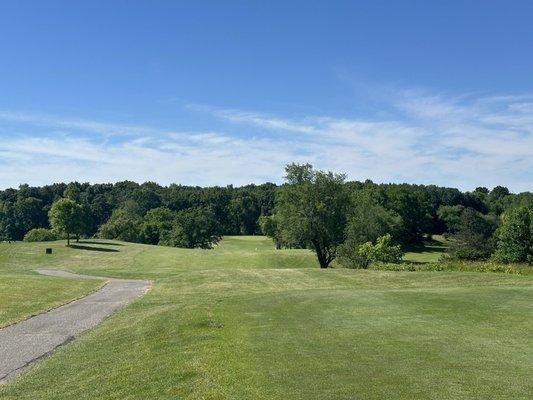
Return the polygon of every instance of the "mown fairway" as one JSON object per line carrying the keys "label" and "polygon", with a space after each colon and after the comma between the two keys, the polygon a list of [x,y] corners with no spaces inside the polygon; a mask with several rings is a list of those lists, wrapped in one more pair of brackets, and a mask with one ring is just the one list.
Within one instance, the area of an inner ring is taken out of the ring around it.
{"label": "mown fairway", "polygon": [[[341,269],[319,270],[312,253],[302,250],[274,250],[269,240],[261,237],[229,237],[215,251],[188,250],[111,242],[80,243],[87,248],[68,249],[60,242],[53,244],[55,254],[45,257],[43,244],[0,244],[0,283],[8,275],[20,285],[40,281],[49,286],[53,279],[28,274],[34,268],[56,268],[97,275],[154,279],[154,285],[149,293],[96,328],[67,345],[14,381],[0,388],[0,399],[413,399],[528,399],[532,390],[533,356],[532,321],[533,277],[485,273],[363,271]],[[19,296],[27,298],[32,310],[42,308],[34,294],[14,284],[20,291],[10,289]],[[21,309],[18,317],[12,311],[11,320],[28,314]],[[75,291],[64,296],[77,297]],[[81,284],[74,281],[68,288]]]}

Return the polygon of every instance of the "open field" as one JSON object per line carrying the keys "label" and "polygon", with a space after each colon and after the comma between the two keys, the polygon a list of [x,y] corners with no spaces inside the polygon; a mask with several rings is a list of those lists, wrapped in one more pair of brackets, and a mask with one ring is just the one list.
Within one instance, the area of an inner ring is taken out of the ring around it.
{"label": "open field", "polygon": [[533,389],[530,378],[533,373],[533,340],[531,336],[533,288],[533,277],[491,273],[447,272],[399,272],[337,269],[319,270],[313,253],[303,250],[275,250],[269,240],[262,237],[228,237],[214,250],[190,250],[101,241],[80,244],[81,248],[67,249],[62,242],[53,243],[54,255],[45,256],[42,243],[1,244],[0,277],[9,276],[19,279],[19,283],[54,279],[30,275],[34,268],[64,269],[94,275],[152,279],[155,285],[145,296],[55,353],[9,384],[0,387],[0,399],[384,399],[527,399]]}
{"label": "open field", "polygon": [[404,255],[403,260],[409,262],[417,263],[438,262],[443,254],[445,253],[449,245],[442,235],[433,235],[432,239],[427,239],[422,246],[413,247],[407,250]]}

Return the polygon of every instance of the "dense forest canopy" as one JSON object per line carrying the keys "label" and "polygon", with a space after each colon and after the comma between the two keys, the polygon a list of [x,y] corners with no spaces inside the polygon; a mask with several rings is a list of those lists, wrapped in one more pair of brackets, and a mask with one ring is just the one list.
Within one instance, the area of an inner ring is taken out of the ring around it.
{"label": "dense forest canopy", "polygon": [[[296,169],[284,185],[269,183],[236,187],[195,187],[178,185],[162,186],[154,182],[138,183],[126,181],[113,184],[59,183],[38,187],[25,185],[0,191],[0,239],[5,241],[51,239],[52,205],[60,199],[69,199],[79,206],[77,221],[69,228],[76,237],[98,237],[169,246],[210,248],[223,235],[242,235],[266,234],[272,237],[278,247],[316,247],[316,237],[306,237],[292,216],[306,208],[316,216],[320,214],[324,223],[336,218],[337,222],[324,229],[338,228],[329,250],[324,250],[323,256],[329,261],[339,255],[349,255],[354,248],[366,241],[374,242],[387,233],[395,243],[404,246],[420,243],[426,234],[447,234],[455,238],[451,251],[460,257],[475,259],[491,256],[498,244],[496,239],[503,215],[508,210],[525,207],[530,211],[533,204],[533,193],[528,192],[513,194],[506,187],[498,186],[490,190],[481,186],[470,192],[432,185],[394,184],[378,184],[371,182],[344,181],[344,176],[313,171],[311,166],[299,166],[292,165]],[[326,196],[330,210],[312,208],[312,202],[321,200],[321,196]],[[298,193],[305,194],[293,204],[282,199],[295,199]],[[528,219],[521,214],[507,218],[513,220]],[[283,218],[288,224],[284,231],[279,224]],[[328,187],[328,178],[335,179],[334,186]],[[312,192],[312,187],[321,187],[323,191]],[[513,233],[505,232],[501,234],[511,237]],[[335,197],[333,193],[342,193],[342,197]]]}

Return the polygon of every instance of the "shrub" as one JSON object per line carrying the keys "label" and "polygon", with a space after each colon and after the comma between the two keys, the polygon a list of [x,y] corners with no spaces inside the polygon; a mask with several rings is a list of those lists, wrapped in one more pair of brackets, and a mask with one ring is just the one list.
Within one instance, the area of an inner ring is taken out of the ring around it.
{"label": "shrub", "polygon": [[349,257],[341,257],[340,260],[342,264],[352,268],[368,268],[369,265],[374,262],[385,263],[400,263],[403,253],[400,246],[392,244],[392,237],[390,234],[386,234],[377,238],[375,245],[369,241],[358,246],[356,252],[351,252]]}
{"label": "shrub", "polygon": [[533,275],[533,269],[524,264],[504,264],[486,261],[467,261],[452,259],[447,259],[449,260],[436,263],[402,263],[398,264],[386,263],[374,263],[368,268],[373,270],[396,271],[450,271],[473,272],[483,272],[502,273],[520,275]]}
{"label": "shrub", "polygon": [[374,247],[373,261],[387,263],[399,263],[403,255],[400,245],[394,245],[390,234],[387,234],[378,238]]}
{"label": "shrub", "polygon": [[27,232],[23,240],[26,242],[36,242],[53,241],[58,239],[58,236],[52,230],[43,228],[35,228]]}

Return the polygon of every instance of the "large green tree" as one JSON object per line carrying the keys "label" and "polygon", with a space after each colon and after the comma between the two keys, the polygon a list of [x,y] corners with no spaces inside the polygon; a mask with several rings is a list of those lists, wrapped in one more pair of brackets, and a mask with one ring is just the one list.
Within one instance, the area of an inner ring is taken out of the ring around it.
{"label": "large green tree", "polygon": [[216,245],[221,238],[220,229],[213,212],[210,208],[204,207],[189,209],[178,212],[174,220],[171,231],[163,231],[159,243],[163,245],[188,248],[198,248],[209,249]]}
{"label": "large green tree", "polygon": [[497,233],[497,248],[493,258],[502,262],[524,262],[528,261],[533,262],[533,208],[523,207],[519,207],[506,211],[502,216],[502,224]]}
{"label": "large green tree", "polygon": [[148,211],[144,217],[141,225],[140,232],[141,238],[144,243],[152,244],[156,245],[160,243],[161,238],[168,234],[173,228],[173,224],[175,223],[176,213],[165,207],[157,207],[159,208],[154,208]]}
{"label": "large green tree", "polygon": [[67,245],[70,245],[70,234],[78,235],[82,234],[86,224],[84,220],[85,215],[82,207],[73,200],[67,198],[63,198],[56,201],[52,206],[49,212],[50,225],[51,225],[54,231],[66,234],[67,238]]}
{"label": "large green tree", "polygon": [[343,242],[346,223],[347,209],[349,202],[349,196],[344,185],[345,176],[341,174],[335,174],[331,172],[316,171],[310,164],[301,165],[297,164],[291,164],[286,167],[286,184],[281,187],[278,193],[276,208],[276,217],[280,234],[283,242],[294,243],[302,243],[315,251],[321,268],[327,268],[337,255],[337,248]]}

